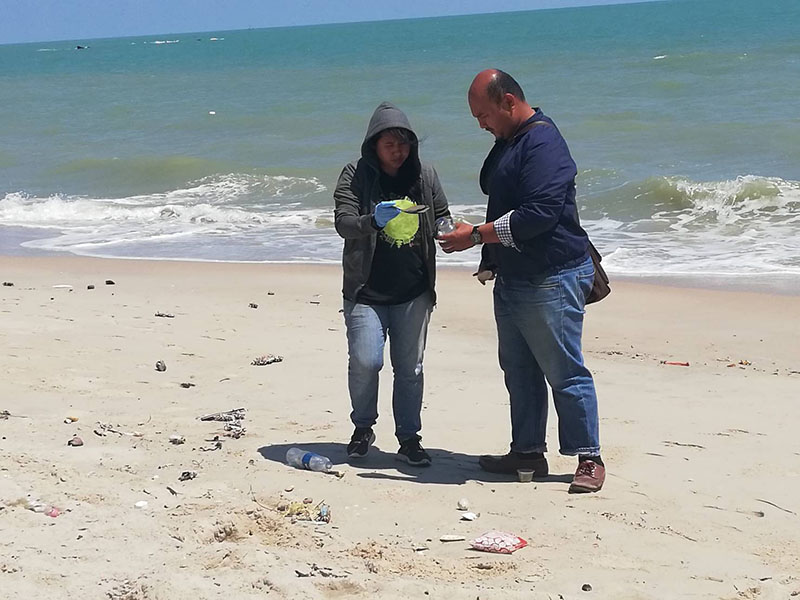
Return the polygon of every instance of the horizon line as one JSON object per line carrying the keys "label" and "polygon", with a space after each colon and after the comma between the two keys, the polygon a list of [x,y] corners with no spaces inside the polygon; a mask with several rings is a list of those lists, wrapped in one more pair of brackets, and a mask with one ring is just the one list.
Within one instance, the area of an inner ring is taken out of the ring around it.
{"label": "horizon line", "polygon": [[491,15],[504,15],[548,11],[557,11],[581,9],[593,9],[623,5],[650,4],[666,2],[671,0],[618,0],[605,4],[577,4],[572,6],[535,8],[523,10],[503,10],[491,12],[467,12],[467,13],[380,19],[371,19],[360,21],[330,21],[322,23],[314,23],[250,27],[235,29],[192,31],[164,31],[118,36],[106,36],[46,39],[21,42],[0,42],[0,46],[71,42],[138,38],[150,36],[185,35],[191,35],[215,33],[233,33],[245,31],[254,31],[280,29],[289,29],[307,27],[322,27],[336,25],[402,22],[430,19],[441,19]]}

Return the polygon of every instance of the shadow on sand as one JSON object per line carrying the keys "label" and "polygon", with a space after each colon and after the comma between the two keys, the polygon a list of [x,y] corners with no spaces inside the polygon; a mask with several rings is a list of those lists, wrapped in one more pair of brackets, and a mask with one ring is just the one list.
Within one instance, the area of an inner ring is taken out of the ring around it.
{"label": "shadow on sand", "polygon": [[[264,459],[286,465],[286,453],[289,448],[294,446],[326,456],[336,465],[348,464],[355,471],[357,476],[367,479],[382,479],[422,483],[458,485],[470,481],[492,483],[515,481],[516,476],[489,473],[481,469],[478,463],[478,456],[464,454],[436,448],[426,448],[432,459],[432,465],[425,467],[416,467],[399,460],[394,452],[387,452],[373,445],[366,457],[358,459],[349,459],[346,454],[346,444],[333,442],[299,442],[290,444],[278,444],[260,447],[258,451]],[[552,474],[545,478],[536,478],[536,483],[571,483],[573,476],[572,472],[565,474]]]}

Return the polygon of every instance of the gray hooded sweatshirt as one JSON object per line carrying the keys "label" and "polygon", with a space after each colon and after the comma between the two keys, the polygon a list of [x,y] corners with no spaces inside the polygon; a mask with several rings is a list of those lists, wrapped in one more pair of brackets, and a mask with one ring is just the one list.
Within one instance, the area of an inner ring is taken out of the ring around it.
{"label": "gray hooded sweatshirt", "polygon": [[[371,141],[384,130],[397,127],[406,129],[416,136],[405,114],[391,103],[383,102],[376,109],[371,118],[361,150],[361,158],[345,166],[339,178],[334,192],[335,208],[335,229],[344,240],[343,259],[343,296],[350,301],[357,301],[358,294],[369,279],[379,230],[372,217],[376,203],[381,202],[380,173],[380,164]],[[419,191],[418,203],[430,206],[430,210],[420,215],[420,227],[430,290],[435,301],[435,259],[436,251],[434,222],[437,218],[450,215],[447,200],[435,170],[430,166],[420,162],[417,143],[413,145],[406,163],[411,163],[419,174],[417,183]]]}

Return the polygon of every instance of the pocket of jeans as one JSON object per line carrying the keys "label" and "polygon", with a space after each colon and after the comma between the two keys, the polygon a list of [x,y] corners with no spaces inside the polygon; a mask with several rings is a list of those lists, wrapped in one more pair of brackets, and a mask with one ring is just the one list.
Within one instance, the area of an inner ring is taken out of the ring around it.
{"label": "pocket of jeans", "polygon": [[504,285],[504,290],[503,294],[510,303],[518,308],[526,306],[534,307],[548,304],[561,303],[562,293],[561,285],[557,278],[551,277],[547,278],[538,280],[541,283],[535,283],[528,280],[516,280],[510,285]]}
{"label": "pocket of jeans", "polygon": [[580,288],[583,294],[584,300],[589,296],[593,287],[594,281],[594,273],[592,269],[592,272],[588,274],[582,274],[578,279]]}
{"label": "pocket of jeans", "polygon": [[503,279],[503,285],[510,290],[524,292],[532,292],[538,290],[557,289],[561,285],[557,275],[544,277],[525,279]]}

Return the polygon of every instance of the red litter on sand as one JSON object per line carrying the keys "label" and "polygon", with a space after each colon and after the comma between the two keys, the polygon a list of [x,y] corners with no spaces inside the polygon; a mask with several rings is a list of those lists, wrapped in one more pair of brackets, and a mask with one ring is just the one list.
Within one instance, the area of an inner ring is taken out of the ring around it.
{"label": "red litter on sand", "polygon": [[527,541],[520,537],[510,533],[495,531],[490,531],[471,541],[470,546],[476,550],[495,553],[510,554],[519,549],[528,545]]}

